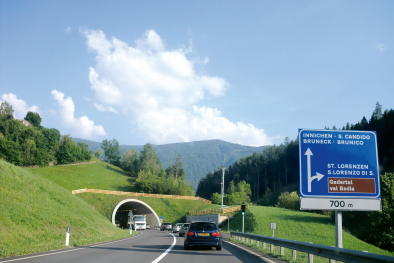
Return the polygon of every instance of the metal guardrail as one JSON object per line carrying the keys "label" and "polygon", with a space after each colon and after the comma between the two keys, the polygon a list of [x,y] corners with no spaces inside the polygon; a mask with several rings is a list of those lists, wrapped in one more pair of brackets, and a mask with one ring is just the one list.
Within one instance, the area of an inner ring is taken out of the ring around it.
{"label": "metal guardrail", "polygon": [[299,251],[314,255],[344,262],[374,263],[387,262],[394,262],[394,257],[387,256],[365,252],[341,248],[332,247],[328,246],[296,241],[289,240],[259,235],[244,233],[230,231],[230,235],[236,239],[244,238],[258,241],[268,243],[274,245],[291,249],[294,251]]}

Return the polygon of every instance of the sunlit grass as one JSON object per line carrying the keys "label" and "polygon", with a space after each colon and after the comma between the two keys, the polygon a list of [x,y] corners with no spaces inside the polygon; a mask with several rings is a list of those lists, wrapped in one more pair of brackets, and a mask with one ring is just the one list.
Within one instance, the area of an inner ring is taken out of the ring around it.
{"label": "sunlit grass", "polygon": [[134,184],[135,182],[135,178],[129,176],[128,174],[118,167],[109,164],[103,161],[98,161],[97,163],[76,165],[35,168],[27,169],[33,173],[38,174],[60,185],[69,190],[74,190],[86,188],[119,191],[135,192]]}
{"label": "sunlit grass", "polygon": [[125,199],[137,199],[147,203],[148,205],[152,207],[159,217],[163,215],[164,222],[178,223],[185,222],[185,216],[189,211],[193,211],[201,209],[205,209],[208,204],[198,200],[190,200],[174,199],[158,198],[142,197],[126,196],[110,195],[90,193],[82,193],[77,195],[79,198],[83,199],[98,211],[104,215],[109,220],[111,220],[113,210],[116,205],[121,201]]}
{"label": "sunlit grass", "polygon": [[[274,207],[254,206],[250,206],[245,216],[245,232],[272,237],[272,231],[270,228],[270,223],[276,223],[276,228],[274,232],[274,237],[317,244],[331,246],[335,246],[335,224],[333,224],[328,216],[305,212],[297,211]],[[376,247],[360,240],[353,236],[345,230],[343,232],[343,248],[350,249],[385,255],[394,256],[394,253]],[[230,231],[242,232],[242,217],[239,212],[230,223]],[[296,262],[303,262],[307,261],[307,253],[296,252],[301,261]],[[285,248],[285,254],[291,255],[291,250]],[[315,262],[320,262],[319,257],[314,256]],[[227,224],[222,227],[227,230]],[[322,259],[322,261],[327,262],[327,259]],[[269,252],[269,249],[263,252]],[[278,251],[276,254],[280,254]]]}
{"label": "sunlit grass", "polygon": [[129,233],[113,226],[103,215],[91,208],[86,202],[75,196],[68,190],[40,176],[33,174],[26,170],[12,165],[0,159],[0,180],[1,184],[0,191],[0,257],[5,257],[63,248],[65,247],[65,239],[67,226],[71,228],[70,241],[70,246],[78,246],[127,237]]}

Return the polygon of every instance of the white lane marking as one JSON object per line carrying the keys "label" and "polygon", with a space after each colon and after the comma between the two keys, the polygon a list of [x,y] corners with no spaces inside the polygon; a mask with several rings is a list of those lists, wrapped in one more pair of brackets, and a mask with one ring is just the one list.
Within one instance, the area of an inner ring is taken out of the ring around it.
{"label": "white lane marking", "polygon": [[223,241],[237,247],[245,251],[258,257],[264,261],[270,263],[275,263],[275,262],[265,257],[254,252],[247,249],[236,244],[229,241]]}
{"label": "white lane marking", "polygon": [[151,262],[153,263],[157,263],[169,253],[176,243],[176,239],[174,235],[170,233],[173,236],[174,240],[171,246],[160,256],[155,260]]}
{"label": "white lane marking", "polygon": [[14,259],[3,261],[0,260],[0,263],[10,262],[17,261],[34,258],[46,256],[58,254],[62,253],[75,251],[93,247],[97,247],[101,246],[118,242],[130,239],[141,236],[142,235],[141,231],[138,235],[128,238],[110,242],[105,243],[93,246],[88,246],[81,248],[73,249],[62,251],[46,254],[33,256]]}

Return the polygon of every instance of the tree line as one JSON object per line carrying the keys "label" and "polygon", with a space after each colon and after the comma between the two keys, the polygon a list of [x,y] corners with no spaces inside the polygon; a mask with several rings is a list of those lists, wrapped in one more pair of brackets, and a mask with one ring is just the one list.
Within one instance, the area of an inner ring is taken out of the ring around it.
{"label": "tree line", "polygon": [[153,148],[152,144],[148,143],[144,145],[143,149],[138,156],[136,149],[128,150],[120,157],[119,142],[115,139],[112,140],[103,140],[101,147],[104,152],[105,160],[119,167],[130,174],[132,177],[136,177],[136,181],[135,186],[139,192],[157,194],[180,195],[194,196],[193,186],[187,183],[186,180],[185,170],[182,166],[182,157],[179,153],[174,163],[165,169],[163,168],[159,157]]}
{"label": "tree line", "polygon": [[[299,190],[299,154],[298,137],[294,140],[285,139],[283,144],[271,146],[267,146],[262,153],[254,153],[235,162],[226,169],[225,178],[225,188],[228,193],[231,181],[237,183],[244,181],[251,186],[252,192],[251,200],[266,205],[275,205],[278,197],[281,192]],[[378,102],[369,121],[364,116],[360,122],[351,125],[348,123],[341,130],[376,131],[377,135],[378,152],[380,168],[382,174],[386,172],[390,173],[394,171],[394,110],[386,110],[382,113],[382,107]],[[213,193],[219,193],[222,174],[221,166],[218,169],[208,173],[206,176],[200,179],[197,189],[196,194],[204,198],[210,199]],[[338,130],[334,125],[332,130]],[[330,129],[326,126],[325,129]]]}
{"label": "tree line", "polygon": [[[287,137],[282,145],[266,147],[263,153],[255,153],[241,159],[228,167],[225,176],[225,188],[227,193],[231,193],[231,181],[236,183],[244,181],[252,187],[251,200],[261,205],[272,206],[279,206],[295,210],[299,209],[299,153],[298,138],[290,141]],[[394,109],[382,111],[382,106],[377,102],[375,108],[369,120],[364,116],[361,121],[355,124],[346,124],[341,130],[376,131],[377,139],[382,199],[382,212],[344,212],[344,226],[351,230],[353,234],[367,242],[388,250],[394,250],[394,204]],[[199,181],[196,195],[212,200],[216,193],[220,193],[220,186],[222,174],[221,168],[209,173]],[[335,125],[332,130],[337,130]]]}
{"label": "tree line", "polygon": [[15,165],[22,166],[31,166],[35,165],[44,166],[48,166],[51,162],[54,164],[64,164],[82,161],[87,161],[91,159],[91,155],[86,144],[82,143],[75,144],[71,137],[68,135],[61,136],[59,130],[52,128],[49,129],[41,126],[41,118],[38,113],[28,112],[23,121],[25,122],[14,119],[14,111],[11,106],[6,101],[2,101],[0,108],[0,158]]}

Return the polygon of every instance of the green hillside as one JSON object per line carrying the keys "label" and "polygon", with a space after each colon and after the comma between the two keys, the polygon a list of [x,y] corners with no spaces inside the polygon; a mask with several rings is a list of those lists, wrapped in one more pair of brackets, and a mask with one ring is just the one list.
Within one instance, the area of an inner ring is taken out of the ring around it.
{"label": "green hillside", "polygon": [[[245,232],[268,236],[272,236],[272,231],[270,228],[270,223],[276,223],[275,237],[280,238],[305,242],[330,246],[335,246],[335,226],[327,216],[312,213],[297,211],[274,207],[254,206],[250,206],[245,216]],[[394,252],[386,251],[364,242],[353,236],[344,229],[343,234],[343,247],[347,249],[359,250],[360,251],[365,250],[371,253],[394,256]],[[230,231],[242,232],[242,217],[239,212],[230,223]],[[227,230],[227,224],[222,228]]]}
{"label": "green hillside", "polygon": [[83,245],[122,238],[130,234],[115,227],[101,214],[90,207],[86,202],[75,196],[68,190],[42,177],[29,172],[28,170],[17,167],[0,159],[0,180],[1,184],[0,191],[0,257],[5,257],[63,248],[65,247],[65,236],[67,227],[71,227],[70,246]]}
{"label": "green hillside", "polygon": [[[237,161],[242,157],[248,156],[256,152],[260,153],[264,151],[265,146],[257,147],[245,146],[227,142],[220,140],[208,140],[206,141],[202,141],[182,143],[177,143],[162,145],[153,145],[153,148],[157,153],[164,168],[165,168],[174,163],[178,154],[182,154],[182,161],[186,174],[186,181],[192,183],[195,191],[196,191],[198,183],[201,177],[205,177],[209,171],[211,172],[223,165],[227,167]],[[72,138],[76,143],[81,142],[87,144],[90,150],[99,150],[101,143],[77,138]],[[122,154],[130,149],[136,149],[138,154],[143,149],[143,145],[120,145],[119,149]]]}
{"label": "green hillside", "polygon": [[93,207],[99,212],[103,214],[109,220],[111,220],[112,213],[115,206],[121,201],[127,198],[140,200],[146,203],[153,208],[159,217],[163,216],[164,221],[173,223],[185,222],[185,216],[188,211],[201,210],[211,205],[200,201],[189,200],[173,199],[158,198],[140,197],[129,197],[125,196],[109,195],[89,193],[82,193],[77,195],[79,197],[83,199]]}
{"label": "green hillside", "polygon": [[[135,178],[129,176],[119,168],[102,161],[96,163],[77,165],[36,168],[29,168],[31,172],[44,177],[49,180],[54,182],[70,191],[85,188],[121,191],[135,191],[133,186]],[[179,222],[183,222],[185,214],[189,211],[196,210],[205,209],[209,204],[199,201],[186,200],[164,199],[141,197],[132,197],[100,194],[88,193],[82,193],[75,196],[84,200],[110,221],[113,210],[117,203],[127,198],[139,199],[150,205],[156,212],[159,216],[163,216],[166,221],[174,223]]]}
{"label": "green hillside", "polygon": [[135,178],[128,176],[122,169],[99,160],[93,157],[91,161],[97,160],[96,163],[77,165],[36,168],[30,168],[29,171],[42,176],[54,182],[71,191],[84,188],[109,190],[118,191],[127,191],[132,192],[136,190],[133,188]]}

